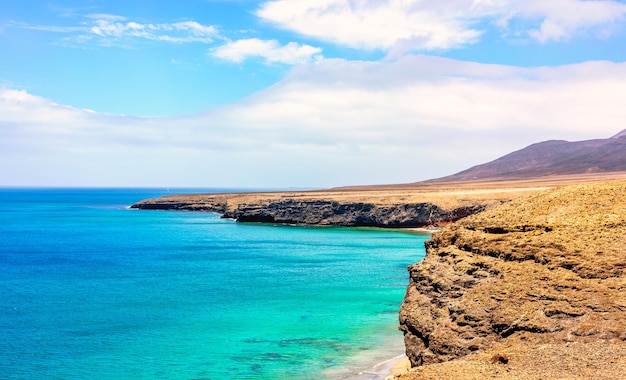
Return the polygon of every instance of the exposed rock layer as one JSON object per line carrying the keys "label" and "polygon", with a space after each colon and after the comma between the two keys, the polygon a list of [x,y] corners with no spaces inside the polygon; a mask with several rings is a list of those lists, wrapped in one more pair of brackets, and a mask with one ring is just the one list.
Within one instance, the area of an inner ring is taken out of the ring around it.
{"label": "exposed rock layer", "polygon": [[239,221],[321,225],[394,227],[408,227],[439,226],[521,196],[564,184],[606,180],[608,178],[626,178],[626,173],[600,174],[543,177],[526,180],[471,181],[467,182],[371,186],[311,191],[204,194],[180,194],[145,200],[135,204],[131,208],[159,210],[184,210],[214,212]]}
{"label": "exposed rock layer", "polygon": [[428,203],[389,205],[378,205],[367,203],[343,203],[332,201],[317,200],[307,201],[277,201],[266,203],[241,203],[230,211],[224,202],[187,203],[162,201],[133,205],[134,208],[147,209],[204,211],[222,213],[224,218],[230,218],[242,222],[258,222],[290,224],[352,226],[389,227],[412,227],[435,226],[453,221],[484,210],[485,206],[481,204],[463,206],[450,210],[444,210],[436,205]]}
{"label": "exposed rock layer", "polygon": [[330,201],[284,201],[282,202],[273,202],[266,205],[246,204],[240,204],[234,211],[225,213],[224,217],[235,219],[242,222],[262,222],[296,224],[350,226],[391,227],[416,227],[431,226],[456,220],[483,210],[483,205],[476,205],[457,208],[449,211],[443,210],[437,206],[429,203],[405,204],[390,206],[379,206],[367,203],[342,203]]}
{"label": "exposed rock layer", "polygon": [[217,194],[213,195],[207,194],[201,194],[193,196],[167,196],[159,198],[149,199],[144,200],[132,205],[130,208],[148,210],[168,210],[191,211],[201,211],[218,213],[223,214],[228,210],[228,197],[224,194]]}
{"label": "exposed rock layer", "polygon": [[[523,197],[460,221],[435,234],[427,244],[427,255],[423,261],[410,267],[410,281],[400,313],[401,328],[404,332],[407,355],[414,366],[422,366],[403,378],[564,378],[581,378],[593,372],[597,378],[625,378],[626,360],[609,352],[626,352],[626,180],[566,187]],[[501,351],[509,356],[510,364],[491,363],[488,358]],[[535,357],[549,354],[556,362]],[[603,355],[594,354],[605,347],[612,347]]]}
{"label": "exposed rock layer", "polygon": [[335,191],[268,193],[199,194],[169,196],[141,201],[130,207],[139,209],[158,210],[182,210],[214,212],[241,222],[261,222],[291,224],[382,227],[413,227],[436,226],[448,223],[478,212],[534,189],[524,188],[520,190],[506,191],[500,189],[493,191],[481,189],[456,194],[433,192],[429,187],[428,191],[420,190],[350,191]]}

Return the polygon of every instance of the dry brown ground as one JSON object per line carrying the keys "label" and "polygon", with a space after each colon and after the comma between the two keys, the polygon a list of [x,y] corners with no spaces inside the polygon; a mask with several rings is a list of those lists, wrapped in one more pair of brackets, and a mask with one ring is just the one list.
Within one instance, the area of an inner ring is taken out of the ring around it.
{"label": "dry brown ground", "polygon": [[[514,379],[525,380],[555,380],[576,379],[613,380],[624,379],[626,375],[626,344],[588,343],[571,342],[562,344],[543,344],[535,345],[517,344],[501,345],[483,353],[470,355],[462,359],[413,369],[411,373],[395,377],[398,380],[474,380],[493,379],[510,380]],[[506,352],[509,360],[507,364],[492,361],[493,356],[500,352]]]}
{"label": "dry brown ground", "polygon": [[529,179],[478,181],[469,181],[448,183],[426,182],[410,184],[390,185],[358,186],[309,191],[272,192],[224,194],[199,194],[175,195],[159,198],[171,202],[181,202],[200,205],[204,203],[222,203],[227,205],[228,209],[234,209],[241,203],[260,205],[282,200],[327,200],[339,202],[354,202],[369,203],[377,205],[389,205],[423,203],[432,203],[445,210],[449,210],[462,206],[475,204],[496,205],[536,191],[577,183],[603,181],[611,179],[626,179],[626,171],[617,173],[589,174],[561,176],[551,176]]}
{"label": "dry brown ground", "polygon": [[[428,252],[424,260],[410,268],[411,280],[400,315],[410,356],[416,367],[401,379],[626,379],[626,180],[580,184],[531,194],[479,214],[470,216],[435,234],[427,245]],[[492,362],[491,358],[499,353],[508,355],[508,363]]]}

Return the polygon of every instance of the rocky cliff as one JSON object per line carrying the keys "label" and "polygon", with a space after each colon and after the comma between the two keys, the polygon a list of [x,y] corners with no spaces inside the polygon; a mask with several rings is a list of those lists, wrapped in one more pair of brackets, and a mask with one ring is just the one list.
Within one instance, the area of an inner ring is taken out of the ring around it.
{"label": "rocky cliff", "polygon": [[389,227],[393,228],[434,226],[454,221],[483,210],[483,205],[464,206],[447,211],[433,204],[427,203],[393,205],[385,206],[366,203],[343,203],[331,201],[281,201],[262,205],[254,204],[240,204],[235,210],[225,212],[224,217],[236,219],[241,222],[263,222],[288,224],[324,225],[347,226]]}
{"label": "rocky cliff", "polygon": [[400,326],[405,335],[406,353],[415,369],[402,379],[501,378],[545,379],[558,378],[626,378],[626,206],[626,180],[558,188],[523,197],[462,220],[433,235],[426,245],[427,255],[423,261],[410,267],[410,281],[400,313]]}
{"label": "rocky cliff", "polygon": [[293,201],[289,200],[254,203],[240,203],[230,209],[225,201],[215,198],[201,202],[185,202],[163,199],[159,201],[145,202],[131,206],[132,208],[156,210],[182,210],[215,212],[223,214],[223,218],[230,218],[242,222],[259,222],[285,224],[325,225],[344,226],[360,226],[394,228],[436,226],[451,222],[481,211],[486,207],[483,203],[463,206],[447,210],[430,203],[403,204],[393,205],[379,205],[368,203],[339,202],[326,200]]}
{"label": "rocky cliff", "polygon": [[228,202],[232,196],[225,194],[198,194],[194,195],[182,195],[166,196],[158,198],[148,199],[138,202],[130,206],[131,209],[154,210],[168,210],[191,211],[198,211],[211,212],[223,214],[229,209]]}
{"label": "rocky cliff", "polygon": [[619,174],[613,173],[609,175],[587,174],[583,175],[543,177],[522,181],[518,180],[476,181],[395,185],[368,186],[309,191],[189,194],[170,195],[141,201],[130,207],[135,209],[158,210],[181,210],[213,212],[243,222],[261,222],[294,224],[386,227],[411,227],[440,226],[522,196],[565,184],[605,180],[609,178],[626,178],[626,172]]}
{"label": "rocky cliff", "polygon": [[158,210],[182,210],[215,212],[240,222],[260,222],[286,224],[384,227],[392,228],[411,227],[440,226],[476,213],[494,205],[510,199],[518,192],[491,192],[482,190],[474,194],[470,193],[461,195],[436,192],[431,193],[410,190],[374,192],[360,191],[336,191],[297,193],[265,193],[247,194],[243,193],[225,194],[200,194],[169,196],[141,201],[130,207],[139,209]]}

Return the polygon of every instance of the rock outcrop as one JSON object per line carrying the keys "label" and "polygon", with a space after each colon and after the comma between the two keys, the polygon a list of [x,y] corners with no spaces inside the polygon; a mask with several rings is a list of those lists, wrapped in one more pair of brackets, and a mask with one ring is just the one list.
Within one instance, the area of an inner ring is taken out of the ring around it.
{"label": "rock outcrop", "polygon": [[240,204],[235,210],[226,212],[223,217],[235,219],[241,222],[264,222],[286,224],[324,225],[345,226],[358,226],[396,228],[434,226],[451,222],[483,210],[485,206],[479,205],[466,206],[447,211],[429,203],[407,204],[384,206],[366,203],[344,203],[329,201],[283,201],[266,204]]}
{"label": "rock outcrop", "polygon": [[[435,234],[426,244],[427,254],[424,260],[410,267],[410,281],[400,313],[400,326],[405,336],[406,351],[414,369],[402,379],[443,378],[584,378],[592,373],[597,378],[626,378],[626,359],[618,353],[626,353],[626,180],[553,189],[517,199],[460,221]],[[489,360],[498,353],[508,355],[508,364]]]}
{"label": "rock outcrop", "polygon": [[159,198],[148,199],[135,203],[129,207],[133,209],[152,210],[167,210],[190,211],[200,211],[217,213],[222,214],[228,210],[228,196],[224,194],[217,194],[213,195],[207,194],[202,194],[191,197],[189,196],[167,196]]}
{"label": "rock outcrop", "polygon": [[366,186],[308,191],[188,194],[169,195],[137,202],[131,208],[149,210],[183,210],[213,212],[243,222],[262,222],[292,224],[385,227],[410,227],[441,226],[525,195],[567,184],[621,178],[626,179],[626,172],[607,175],[590,174],[570,176],[545,177],[522,181],[517,180],[475,181],[448,183],[430,183],[399,185]]}
{"label": "rock outcrop", "polygon": [[[308,193],[304,195],[285,193],[273,193],[251,194],[240,193],[226,194],[202,194],[169,196],[141,201],[131,206],[131,208],[150,210],[181,210],[213,212],[222,214],[224,218],[230,218],[242,222],[260,222],[285,224],[384,227],[391,228],[441,226],[481,211],[486,208],[502,202],[502,194],[495,194],[492,198],[482,193],[474,199],[461,199],[457,196],[446,197],[439,195],[430,201],[426,199],[416,202],[407,202],[406,190],[387,198],[381,198],[367,193],[355,192],[345,196],[334,193]],[[355,193],[359,199],[353,200]],[[418,195],[416,199],[425,198]],[[505,196],[513,196],[505,192]]]}

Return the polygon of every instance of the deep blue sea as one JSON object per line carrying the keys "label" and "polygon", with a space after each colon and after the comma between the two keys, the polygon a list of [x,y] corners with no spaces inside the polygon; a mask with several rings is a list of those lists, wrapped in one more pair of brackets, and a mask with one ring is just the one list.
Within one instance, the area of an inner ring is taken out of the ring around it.
{"label": "deep blue sea", "polygon": [[370,369],[376,362],[403,353],[402,334],[398,330],[398,311],[408,280],[406,266],[422,259],[425,236],[388,230],[283,226],[237,223],[209,213],[135,210],[126,207],[139,200],[166,194],[166,189],[20,189],[0,188],[0,379],[308,379],[339,378]]}

